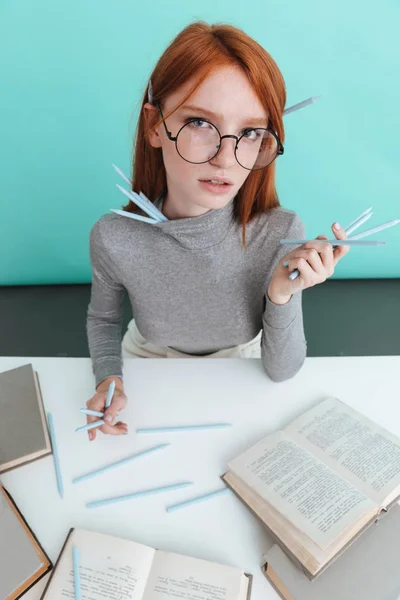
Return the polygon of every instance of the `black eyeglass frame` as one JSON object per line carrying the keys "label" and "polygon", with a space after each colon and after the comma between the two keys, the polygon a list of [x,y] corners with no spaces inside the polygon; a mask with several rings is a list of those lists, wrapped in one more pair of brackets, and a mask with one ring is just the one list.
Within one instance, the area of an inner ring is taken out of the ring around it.
{"label": "black eyeglass frame", "polygon": [[[279,155],[284,155],[284,148],[278,136],[273,129],[269,127],[267,128],[247,128],[243,134],[239,137],[232,135],[227,135],[221,136],[221,135],[217,127],[207,119],[199,118],[193,118],[193,120],[186,123],[180,128],[176,136],[174,137],[167,127],[165,121],[159,102],[155,100],[155,104],[160,112],[166,133],[169,139],[175,143],[176,150],[183,160],[192,164],[203,164],[213,159],[218,153],[221,147],[221,143],[224,138],[232,138],[236,140],[236,143],[234,152],[236,160],[241,167],[251,171],[255,171],[263,169],[267,167],[273,163]],[[220,142],[216,153],[206,161],[198,162],[189,161],[180,154],[177,145],[177,141],[180,131],[190,123],[199,120],[207,122],[215,128],[220,137]],[[266,165],[257,169],[249,169],[241,164],[238,159],[236,154],[238,145],[240,141],[249,130],[257,130],[261,129],[269,132],[275,137],[277,144],[277,151],[276,155],[272,161]]]}

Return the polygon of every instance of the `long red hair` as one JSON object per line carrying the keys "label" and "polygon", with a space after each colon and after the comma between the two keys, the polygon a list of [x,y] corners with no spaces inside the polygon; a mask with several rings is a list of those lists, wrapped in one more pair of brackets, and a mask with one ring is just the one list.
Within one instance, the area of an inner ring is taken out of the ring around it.
{"label": "long red hair", "polygon": [[[284,129],[282,116],[286,101],[286,89],[283,77],[276,63],[267,51],[253,39],[241,30],[233,26],[225,24],[210,25],[202,21],[197,21],[187,26],[178,34],[159,59],[150,77],[153,99],[158,101],[161,107],[168,96],[176,91],[189,80],[193,79],[195,83],[179,106],[183,104],[211,72],[221,67],[238,66],[243,70],[262,105],[268,113],[270,122],[283,144],[284,138]],[[148,85],[142,99],[141,108],[135,135],[136,139],[132,163],[132,190],[143,193],[154,202],[166,188],[166,174],[161,149],[152,147],[148,139],[148,132],[162,124],[161,118],[151,124],[145,122],[143,106],[148,100]],[[257,214],[280,205],[275,186],[275,162],[265,168],[257,171],[251,171],[236,196],[234,202],[234,212],[236,220],[242,224],[242,239],[245,246],[245,225]],[[143,213],[131,200],[123,209],[133,213]],[[171,115],[173,111],[164,115],[164,119]]]}

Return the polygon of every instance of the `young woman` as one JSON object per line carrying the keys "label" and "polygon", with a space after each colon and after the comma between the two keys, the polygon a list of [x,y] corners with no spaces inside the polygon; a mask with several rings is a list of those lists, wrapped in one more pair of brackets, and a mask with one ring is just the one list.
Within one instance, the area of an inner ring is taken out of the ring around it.
{"label": "young woman", "polygon": [[[125,405],[121,356],[144,357],[230,356],[243,357],[261,356],[266,374],[276,383],[292,377],[300,370],[306,356],[301,300],[302,290],[323,282],[333,274],[335,265],[348,252],[349,246],[332,247],[323,235],[299,247],[279,245],[280,238],[305,238],[303,222],[294,212],[280,206],[275,186],[275,159],[283,153],[284,131],[282,116],[286,100],[284,80],[274,60],[256,41],[234,26],[196,22],[185,28],[173,41],[158,61],[144,95],[138,123],[132,173],[132,190],[144,193],[167,218],[165,222],[149,223],[110,213],[100,218],[91,231],[90,248],[93,277],[90,303],[87,318],[87,332],[97,391],[86,405],[93,410],[104,410],[107,389],[113,379],[116,385],[113,401],[104,418],[109,422],[99,429],[108,434],[127,434],[127,426],[122,422],[113,423],[116,415]],[[125,289],[129,294],[134,316],[121,342],[122,302]],[[346,239],[344,230],[337,223],[331,226],[336,239]],[[131,201],[123,210],[133,213],[145,214]],[[300,271],[298,279],[288,279],[294,268]],[[97,435],[94,429],[88,432],[91,440]]]}

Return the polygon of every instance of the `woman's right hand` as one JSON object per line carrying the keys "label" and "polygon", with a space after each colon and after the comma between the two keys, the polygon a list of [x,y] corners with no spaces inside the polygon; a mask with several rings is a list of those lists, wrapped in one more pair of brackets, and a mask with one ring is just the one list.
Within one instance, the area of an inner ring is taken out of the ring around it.
{"label": "woman's right hand", "polygon": [[[116,415],[122,411],[126,407],[127,398],[124,392],[123,384],[120,378],[116,377],[109,377],[100,383],[97,387],[96,392],[92,398],[86,404],[88,409],[105,412],[103,419],[107,421],[106,424],[88,431],[89,440],[95,440],[97,430],[100,430],[103,434],[119,435],[128,433],[128,428],[127,424],[121,421],[113,424]],[[105,410],[106,399],[109,386],[113,379],[115,382],[115,389],[109,409]],[[87,423],[91,423],[100,419],[100,417],[91,416],[87,415]]]}

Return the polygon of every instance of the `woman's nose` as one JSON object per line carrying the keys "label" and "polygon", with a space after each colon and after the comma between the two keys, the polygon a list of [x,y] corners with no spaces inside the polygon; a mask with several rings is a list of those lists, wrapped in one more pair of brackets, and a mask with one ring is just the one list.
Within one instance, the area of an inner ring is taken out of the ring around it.
{"label": "woman's nose", "polygon": [[237,162],[235,156],[235,149],[237,141],[236,139],[229,138],[225,138],[220,140],[221,141],[218,153],[209,162],[213,164],[218,165],[226,169],[233,165]]}

